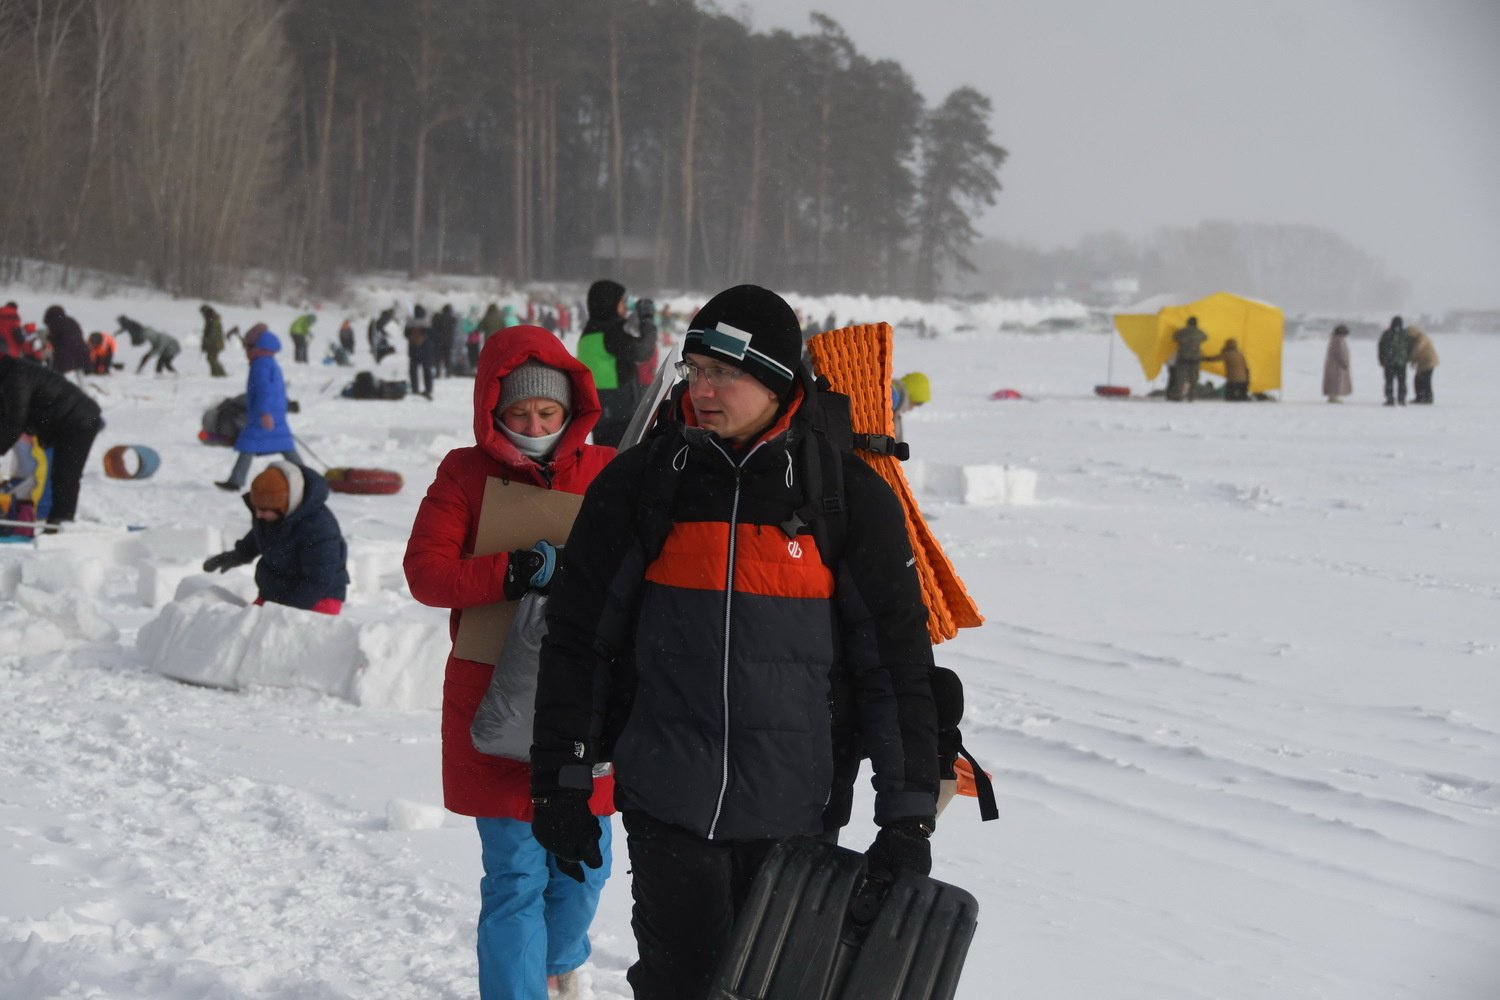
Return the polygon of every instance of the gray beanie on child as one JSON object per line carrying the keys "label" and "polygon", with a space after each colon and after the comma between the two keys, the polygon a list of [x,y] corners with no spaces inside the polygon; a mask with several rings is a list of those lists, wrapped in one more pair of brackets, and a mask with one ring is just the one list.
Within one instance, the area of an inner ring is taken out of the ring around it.
{"label": "gray beanie on child", "polygon": [[529,360],[513,370],[501,380],[501,394],[497,410],[503,410],[520,401],[531,398],[544,398],[554,400],[570,411],[572,405],[571,378],[560,370],[534,360]]}

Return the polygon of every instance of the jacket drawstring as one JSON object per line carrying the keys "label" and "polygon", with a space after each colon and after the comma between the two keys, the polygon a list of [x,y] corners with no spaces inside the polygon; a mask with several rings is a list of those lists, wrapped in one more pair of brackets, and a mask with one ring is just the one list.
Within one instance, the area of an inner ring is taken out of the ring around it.
{"label": "jacket drawstring", "polygon": [[688,451],[688,445],[684,444],[674,455],[671,463],[674,471],[681,472],[685,467]]}

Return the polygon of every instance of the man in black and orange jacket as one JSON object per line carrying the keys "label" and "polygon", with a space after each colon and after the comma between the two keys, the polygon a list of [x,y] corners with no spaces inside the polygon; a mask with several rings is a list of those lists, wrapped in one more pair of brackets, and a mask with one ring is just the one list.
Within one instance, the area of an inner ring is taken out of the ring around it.
{"label": "man in black and orange jacket", "polygon": [[[536,700],[533,761],[534,835],[562,864],[597,863],[597,829],[586,809],[593,764],[614,761],[617,800],[628,836],[639,960],[628,973],[636,998],[703,997],[760,863],[777,839],[819,834],[847,823],[848,806],[830,819],[828,806],[851,786],[861,750],[872,759],[879,835],[868,854],[871,871],[929,870],[937,775],[936,719],[929,679],[932,659],[922,598],[899,500],[878,475],[852,454],[842,455],[847,525],[844,550],[830,568],[810,527],[788,520],[816,490],[803,483],[813,382],[800,360],[802,342],[795,314],[777,294],[757,286],[737,286],[713,298],[690,324],[679,374],[689,383],[660,439],[623,452],[588,489],[553,586]],[[643,516],[641,497],[665,477],[675,477],[675,488],[654,517]]]}

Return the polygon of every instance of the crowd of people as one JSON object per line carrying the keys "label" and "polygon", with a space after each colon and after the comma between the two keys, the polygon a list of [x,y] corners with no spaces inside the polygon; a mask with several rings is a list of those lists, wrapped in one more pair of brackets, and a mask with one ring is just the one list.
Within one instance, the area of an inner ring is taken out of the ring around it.
{"label": "crowd of people", "polygon": [[[544,599],[547,630],[534,661],[536,702],[524,721],[530,752],[518,758],[480,752],[470,732],[500,659],[450,650],[443,689],[441,775],[445,807],[475,820],[482,871],[476,924],[480,996],[487,1000],[575,995],[577,971],[590,956],[589,927],[614,864],[611,816],[620,811],[629,861],[638,959],[627,976],[637,998],[703,998],[758,870],[774,843],[799,834],[835,842],[849,819],[861,759],[872,762],[877,835],[865,854],[872,873],[929,872],[942,762],[927,616],[900,503],[885,482],[850,453],[842,461],[844,540],[835,548],[796,515],[810,504],[815,382],[803,349],[813,331],[775,291],[743,284],[716,294],[683,324],[677,386],[639,447],[623,438],[657,366],[661,331],[679,320],[612,280],[591,285],[582,309],[552,306],[384,310],[366,326],[368,350],[377,365],[403,336],[412,391],[431,399],[434,378],[473,377],[473,442],[441,460],[412,525],[403,565],[412,597],[460,618],[467,608]],[[201,347],[212,377],[228,376],[220,355],[238,338],[246,355],[245,425],[232,442],[237,458],[221,489],[243,493],[250,531],[202,565],[207,573],[255,563],[256,600],[336,616],[348,590],[347,547],[323,477],[303,463],[290,427],[279,336],[263,323],[225,333],[219,312],[204,303]],[[80,474],[105,418],[73,373],[114,371],[113,338],[101,366],[78,325],[57,305],[44,312],[45,347],[34,346],[11,302],[0,313],[0,450],[28,460],[0,493],[0,515],[23,514],[46,467],[53,523],[74,518]],[[565,544],[538,536],[507,552],[476,552],[487,482],[498,480],[582,497]],[[1235,338],[1205,357],[1206,334],[1193,316],[1177,334],[1167,397],[1191,401],[1203,362],[1223,364],[1226,401],[1247,400],[1251,372]],[[1428,336],[1395,318],[1378,343],[1388,405],[1405,405],[1407,367],[1416,368],[1414,403],[1431,403],[1436,353]],[[160,376],[174,374],[178,339],[121,314],[117,326]],[[1322,391],[1334,403],[1352,393],[1347,326],[1329,338]],[[928,376],[912,371],[890,385],[895,439],[902,439],[900,417],[932,398]],[[295,364],[308,364],[316,314],[302,313],[289,327]],[[357,347],[352,319],[342,320],[332,351],[351,359]],[[575,351],[560,339],[580,315]],[[257,457],[280,456],[251,478]]]}
{"label": "crowd of people", "polygon": [[[1200,366],[1208,362],[1222,362],[1224,374],[1222,397],[1225,401],[1249,401],[1250,368],[1236,338],[1227,338],[1218,354],[1204,356],[1203,345],[1209,337],[1193,315],[1172,336],[1176,349],[1167,363],[1168,384],[1164,394],[1168,400],[1188,402],[1219,391],[1199,384]],[[1407,326],[1398,314],[1378,337],[1377,358],[1384,380],[1384,406],[1405,406],[1407,401],[1407,376],[1409,367],[1413,374],[1412,403],[1433,404],[1432,378],[1439,359],[1431,337],[1419,328]],[[1330,403],[1338,403],[1353,393],[1351,358],[1348,342],[1349,326],[1339,323],[1330,334],[1323,366],[1322,393]]]}

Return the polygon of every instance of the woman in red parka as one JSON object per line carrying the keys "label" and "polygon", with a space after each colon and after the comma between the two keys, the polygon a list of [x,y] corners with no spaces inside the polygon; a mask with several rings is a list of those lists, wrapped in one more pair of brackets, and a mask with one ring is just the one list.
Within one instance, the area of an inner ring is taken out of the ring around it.
{"label": "woman in red parka", "polygon": [[[423,604],[453,609],[449,633],[455,634],[461,609],[521,598],[529,587],[549,584],[553,561],[545,543],[511,553],[472,555],[486,479],[492,477],[580,494],[614,455],[614,449],[585,443],[601,412],[590,370],[570,354],[558,338],[539,326],[516,326],[488,339],[480,356],[474,392],[474,446],[453,450],[444,458],[417,514],[403,564],[412,595]],[[609,869],[610,822],[601,819],[604,866],[585,870],[581,882],[563,871],[531,835],[530,766],[475,750],[469,728],[492,675],[492,665],[449,655],[446,668],[442,714],[442,768],[445,806],[451,811],[476,818],[483,854],[478,944],[480,992],[483,1000],[542,997],[545,980],[565,979],[589,957],[588,927]],[[613,814],[613,778],[596,778],[590,809],[599,818]]]}

